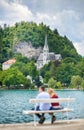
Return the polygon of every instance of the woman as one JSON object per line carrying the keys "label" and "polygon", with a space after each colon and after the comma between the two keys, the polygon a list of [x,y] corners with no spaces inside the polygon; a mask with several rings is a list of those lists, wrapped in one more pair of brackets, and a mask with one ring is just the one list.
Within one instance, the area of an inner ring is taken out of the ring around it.
{"label": "woman", "polygon": [[[51,103],[51,110],[57,110],[62,109],[62,108],[59,103],[60,102],[54,102],[56,103]],[[58,96],[52,88],[48,88],[48,90],[47,90],[50,96],[50,98],[58,98]],[[56,118],[53,114],[52,112],[52,119],[51,123],[53,124],[53,123],[56,119]]]}

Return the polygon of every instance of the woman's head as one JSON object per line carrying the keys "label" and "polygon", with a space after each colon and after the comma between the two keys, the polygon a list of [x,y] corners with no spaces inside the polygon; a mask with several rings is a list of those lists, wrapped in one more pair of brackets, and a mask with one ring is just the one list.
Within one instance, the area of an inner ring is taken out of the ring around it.
{"label": "woman's head", "polygon": [[55,89],[49,88],[48,87],[47,92],[48,92],[50,96],[52,96],[56,94],[54,90]]}

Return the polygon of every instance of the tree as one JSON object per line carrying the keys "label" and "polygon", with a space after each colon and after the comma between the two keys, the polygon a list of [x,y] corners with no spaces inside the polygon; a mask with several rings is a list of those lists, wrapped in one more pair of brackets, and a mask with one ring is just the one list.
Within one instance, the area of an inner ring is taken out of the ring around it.
{"label": "tree", "polygon": [[74,64],[70,63],[63,63],[63,60],[62,63],[58,66],[60,67],[57,67],[55,74],[55,78],[56,80],[61,82],[62,84],[66,84],[68,86],[69,85],[71,81],[71,77],[74,75],[77,75],[77,72],[75,67]]}
{"label": "tree", "polygon": [[59,33],[57,29],[53,29],[55,30],[53,32],[57,35],[59,35]]}
{"label": "tree", "polygon": [[38,87],[42,85],[42,82],[40,80],[39,75],[37,75],[34,80],[34,85],[36,85]]}
{"label": "tree", "polygon": [[33,80],[35,78],[38,73],[34,62],[32,61],[30,62],[26,65],[26,69],[28,72],[28,76],[29,74],[32,78]]}
{"label": "tree", "polygon": [[72,76],[71,81],[71,85],[76,88],[79,89],[81,86],[82,78],[78,75],[74,76]]}
{"label": "tree", "polygon": [[71,57],[68,57],[64,59],[63,62],[65,63],[69,63],[76,64],[77,62],[77,60],[76,59]]}
{"label": "tree", "polygon": [[44,83],[48,83],[48,82],[51,77],[50,71],[46,71],[44,77]]}
{"label": "tree", "polygon": [[10,88],[10,86],[11,86],[15,88],[21,88],[21,87],[25,88],[29,88],[31,84],[30,83],[24,75],[16,68],[10,68],[10,69],[3,71],[1,75],[0,76],[0,80],[2,81],[3,85],[9,86],[7,87]]}
{"label": "tree", "polygon": [[81,87],[84,91],[84,80],[82,78]]}
{"label": "tree", "polygon": [[78,76],[79,74],[84,80],[84,58],[81,58],[83,59],[79,62],[78,63],[76,66],[78,72]]}
{"label": "tree", "polygon": [[3,31],[1,27],[0,28],[0,64],[2,61],[2,54],[3,44],[2,39],[3,41]]}
{"label": "tree", "polygon": [[49,62],[49,63],[44,65],[40,70],[39,72],[42,77],[44,77],[45,76],[46,79],[47,77],[45,75],[47,72],[48,71],[50,73],[49,71],[51,66],[51,62]]}
{"label": "tree", "polygon": [[14,57],[16,58],[17,62],[24,62],[22,63],[26,64],[31,61],[27,58],[28,57],[22,56],[22,55],[18,53],[19,54],[15,54]]}
{"label": "tree", "polygon": [[16,68],[24,74],[25,66],[26,66],[24,62],[20,62],[16,61],[11,67],[12,68]]}
{"label": "tree", "polygon": [[57,81],[52,78],[50,78],[48,82],[48,86],[52,88],[56,88],[56,85]]}
{"label": "tree", "polygon": [[62,87],[62,85],[60,81],[56,83],[56,88],[61,89]]}
{"label": "tree", "polygon": [[51,62],[50,71],[49,69],[50,73],[50,76],[54,78],[56,70],[56,66],[54,65],[57,65],[53,62]]}
{"label": "tree", "polygon": [[2,64],[0,64],[0,72],[2,69]]}

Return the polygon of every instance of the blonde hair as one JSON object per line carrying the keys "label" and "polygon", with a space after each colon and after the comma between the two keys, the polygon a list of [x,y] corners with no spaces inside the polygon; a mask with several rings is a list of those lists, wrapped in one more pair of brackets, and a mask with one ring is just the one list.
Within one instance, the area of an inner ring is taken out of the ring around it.
{"label": "blonde hair", "polygon": [[50,96],[56,95],[55,91],[53,90],[55,89],[49,88],[48,87],[47,92],[48,92]]}

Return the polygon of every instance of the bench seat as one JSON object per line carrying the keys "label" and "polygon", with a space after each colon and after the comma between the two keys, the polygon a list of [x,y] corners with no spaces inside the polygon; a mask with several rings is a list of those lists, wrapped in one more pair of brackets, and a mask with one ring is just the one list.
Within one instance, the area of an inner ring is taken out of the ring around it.
{"label": "bench seat", "polygon": [[41,113],[39,114],[44,113],[53,113],[66,112],[70,112],[74,110],[70,108],[62,108],[64,109],[56,110],[50,110],[42,111],[30,110],[25,110],[24,109],[23,114],[36,114]]}

